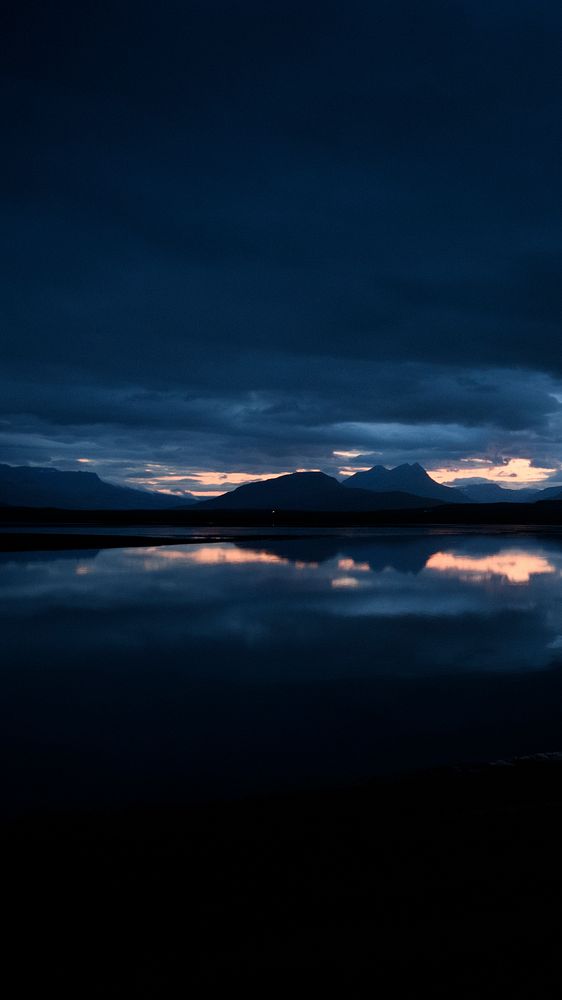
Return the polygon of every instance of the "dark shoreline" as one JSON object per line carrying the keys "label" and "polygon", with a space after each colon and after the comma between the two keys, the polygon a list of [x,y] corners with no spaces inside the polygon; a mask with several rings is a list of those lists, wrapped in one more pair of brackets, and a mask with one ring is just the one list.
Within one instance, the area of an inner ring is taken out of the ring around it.
{"label": "dark shoreline", "polygon": [[88,550],[92,549],[167,546],[176,545],[246,542],[253,537],[260,541],[276,541],[299,540],[304,536],[287,534],[275,535],[264,533],[254,536],[236,534],[190,535],[153,535],[143,535],[115,534],[111,535],[95,534],[40,532],[20,532],[16,533],[0,532],[0,552],[8,552],[64,550]]}
{"label": "dark shoreline", "polygon": [[33,525],[79,525],[114,526],[153,525],[196,528],[252,527],[267,528],[327,528],[426,526],[466,526],[479,527],[487,525],[506,526],[562,527],[562,501],[540,501],[535,503],[451,504],[436,507],[362,511],[231,509],[185,509],[158,511],[150,510],[70,510],[59,508],[41,508],[0,506],[0,526],[29,526],[31,531]]}
{"label": "dark shoreline", "polygon": [[459,997],[498,995],[554,996],[559,979],[558,950],[562,880],[562,757],[556,753],[486,766],[439,770],[337,791],[275,796],[182,809],[166,808],[29,817],[2,827],[4,857],[9,859],[7,906],[26,921],[25,947],[35,955],[35,969],[22,965],[22,975],[38,971],[61,989],[73,985],[79,995],[102,989],[104,995],[162,996],[186,986],[201,988],[238,984],[261,988],[267,996],[279,985],[311,989],[392,986],[392,996],[447,995]]}
{"label": "dark shoreline", "polygon": [[[131,511],[115,510],[67,510],[51,508],[28,508],[0,507],[0,551],[8,552],[112,548],[242,541],[254,536],[262,541],[273,540],[284,541],[303,537],[303,531],[339,534],[359,529],[388,530],[420,529],[424,532],[470,532],[522,534],[551,532],[556,534],[562,531],[562,502],[545,501],[534,504],[481,504],[441,506],[436,508],[362,512],[226,510]],[[165,528],[186,529],[187,534],[165,533]],[[161,533],[152,535],[145,532],[150,527],[159,528]],[[136,525],[144,531],[136,535],[130,532]],[[252,535],[237,534],[237,530],[256,532]],[[203,532],[199,538],[192,533],[197,528]]]}
{"label": "dark shoreline", "polygon": [[[255,530],[250,533],[242,533],[235,531],[242,525],[233,525],[231,530],[225,525],[223,530],[199,534],[141,534],[135,535],[127,532],[107,534],[72,530],[49,530],[25,530],[25,526],[18,525],[18,531],[0,530],[0,553],[63,551],[82,551],[121,548],[235,543],[305,541],[345,538],[347,532],[351,533],[360,526],[347,525],[333,526],[331,531],[314,532],[305,530],[298,533],[281,531],[275,532],[268,526],[251,525]],[[375,528],[402,531],[407,528],[427,537],[444,535],[449,536],[469,534],[508,536],[550,536],[558,538],[562,537],[562,525],[544,524],[497,524],[493,523],[471,524],[437,524],[390,525],[369,526]],[[386,536],[376,534],[358,536],[364,542],[380,540]]]}

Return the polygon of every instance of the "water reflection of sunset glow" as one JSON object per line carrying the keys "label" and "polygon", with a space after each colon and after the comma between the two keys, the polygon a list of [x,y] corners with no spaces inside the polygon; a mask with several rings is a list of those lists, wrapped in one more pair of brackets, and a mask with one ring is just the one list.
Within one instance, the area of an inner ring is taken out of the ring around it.
{"label": "water reflection of sunset glow", "polygon": [[340,558],[338,562],[338,568],[346,572],[370,572],[370,565],[366,562],[357,562],[352,558]]}
{"label": "water reflection of sunset glow", "polygon": [[144,556],[149,555],[163,560],[184,562],[203,565],[240,564],[256,563],[269,564],[287,564],[288,560],[271,553],[248,549],[229,548],[215,544],[195,548],[190,550],[178,549],[172,549],[164,547],[152,547],[138,551]]}
{"label": "water reflection of sunset glow", "polygon": [[459,555],[449,552],[437,552],[430,557],[426,564],[426,568],[432,570],[452,573],[460,577],[477,581],[497,576],[503,577],[511,583],[528,583],[532,575],[555,573],[555,567],[544,557],[520,551],[509,550],[504,552],[480,557],[473,557],[465,555]]}

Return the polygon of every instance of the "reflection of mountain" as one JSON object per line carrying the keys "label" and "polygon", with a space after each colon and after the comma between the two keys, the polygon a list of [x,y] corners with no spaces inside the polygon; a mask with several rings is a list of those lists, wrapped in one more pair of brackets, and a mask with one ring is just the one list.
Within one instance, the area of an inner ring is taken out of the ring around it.
{"label": "reflection of mountain", "polygon": [[556,568],[543,554],[512,547],[512,543],[498,549],[498,539],[479,540],[476,552],[473,540],[468,537],[448,542],[445,550],[442,537],[408,537],[394,536],[388,539],[355,540],[342,538],[322,538],[271,540],[261,544],[256,539],[235,542],[237,548],[251,553],[255,561],[259,552],[271,561],[314,567],[330,561],[337,562],[338,569],[351,574],[359,574],[367,572],[380,573],[387,569],[406,574],[418,574],[424,569],[445,573],[476,582],[495,577],[502,578],[511,583],[526,583],[535,575],[556,573]]}
{"label": "reflection of mountain", "polygon": [[353,565],[339,567],[349,570],[360,567],[362,572],[365,567],[373,572],[381,572],[388,568],[404,573],[419,573],[425,566],[428,560],[440,547],[439,539],[424,537],[394,536],[390,539],[355,540],[342,538],[313,538],[276,541],[272,540],[262,543],[255,539],[236,542],[237,548],[264,552],[283,561],[313,566],[337,559],[342,563],[349,559]]}
{"label": "reflection of mountain", "polygon": [[0,466],[0,499],[3,505],[38,507],[52,507],[69,509],[130,510],[175,509],[193,505],[194,499],[175,497],[113,485],[102,480],[97,474],[89,472],[64,472],[54,468]]}
{"label": "reflection of mountain", "polygon": [[342,512],[431,507],[440,504],[440,500],[388,489],[384,492],[373,492],[364,489],[348,490],[334,478],[319,472],[290,474],[256,483],[249,483],[221,496],[202,502],[198,507],[209,509],[302,511],[338,511]]}
{"label": "reflection of mountain", "polygon": [[334,538],[287,539],[278,541],[274,539],[263,542],[258,539],[236,540],[236,548],[243,550],[258,550],[286,562],[299,563],[314,565],[318,565],[334,558],[344,550],[341,540]]}

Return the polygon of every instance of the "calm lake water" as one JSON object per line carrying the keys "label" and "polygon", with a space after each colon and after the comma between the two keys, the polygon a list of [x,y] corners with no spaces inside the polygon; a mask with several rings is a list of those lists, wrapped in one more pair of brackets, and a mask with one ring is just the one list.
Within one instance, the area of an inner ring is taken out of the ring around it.
{"label": "calm lake water", "polygon": [[422,534],[359,534],[278,539],[103,550],[0,554],[2,650],[0,741],[4,758],[2,806],[5,811],[46,806],[87,806],[161,802],[343,783],[397,770],[562,750],[562,544],[555,536]]}

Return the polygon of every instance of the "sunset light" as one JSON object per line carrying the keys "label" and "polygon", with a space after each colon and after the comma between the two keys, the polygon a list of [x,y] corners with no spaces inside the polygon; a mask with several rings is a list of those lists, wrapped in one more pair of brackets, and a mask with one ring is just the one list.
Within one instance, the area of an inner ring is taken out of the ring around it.
{"label": "sunset light", "polygon": [[351,558],[341,558],[338,562],[338,568],[343,571],[348,572],[369,572],[371,568],[368,562],[357,562]]}
{"label": "sunset light", "polygon": [[241,991],[385,996],[548,1000],[562,993],[559,943],[562,823],[562,198],[560,162],[562,6],[552,0],[204,0],[24,3],[3,7],[2,363],[0,367],[0,583],[3,781],[0,826],[4,843],[5,981],[38,998],[52,982],[57,993],[156,997]]}
{"label": "sunset light", "polygon": [[519,584],[528,583],[533,575],[556,573],[555,567],[544,557],[514,550],[508,550],[494,555],[478,557],[459,555],[449,552],[439,552],[432,555],[428,560],[425,568],[434,571],[450,573],[464,579],[480,582],[495,576],[502,577],[510,583]]}
{"label": "sunset light", "polygon": [[345,466],[338,470],[339,475],[347,477],[353,475],[358,472],[365,471],[369,470],[370,466]]}
{"label": "sunset light", "polygon": [[530,458],[512,458],[504,464],[496,465],[484,459],[468,459],[460,466],[441,467],[429,470],[431,477],[441,484],[450,482],[457,479],[472,479],[476,477],[500,484],[507,487],[520,485],[525,486],[543,482],[559,470],[554,467],[542,467],[533,465]]}
{"label": "sunset light", "polygon": [[210,566],[227,564],[232,565],[240,565],[256,563],[286,565],[288,560],[271,553],[247,549],[242,549],[216,544],[184,549],[152,546],[147,548],[134,550],[135,553],[145,559],[147,555],[154,562],[179,562]]}

